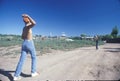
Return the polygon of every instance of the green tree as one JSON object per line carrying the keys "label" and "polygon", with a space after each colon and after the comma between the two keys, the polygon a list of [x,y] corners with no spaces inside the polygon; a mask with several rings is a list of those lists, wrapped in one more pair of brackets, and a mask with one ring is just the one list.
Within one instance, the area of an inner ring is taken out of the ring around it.
{"label": "green tree", "polygon": [[79,36],[83,37],[86,37],[86,34],[82,34]]}
{"label": "green tree", "polygon": [[120,38],[120,35],[118,35],[118,38]]}
{"label": "green tree", "polygon": [[119,31],[117,26],[115,26],[112,30],[111,35],[113,38],[117,38],[118,33]]}
{"label": "green tree", "polygon": [[107,40],[112,38],[113,37],[109,34],[105,34],[107,35],[101,35],[98,37],[102,40]]}

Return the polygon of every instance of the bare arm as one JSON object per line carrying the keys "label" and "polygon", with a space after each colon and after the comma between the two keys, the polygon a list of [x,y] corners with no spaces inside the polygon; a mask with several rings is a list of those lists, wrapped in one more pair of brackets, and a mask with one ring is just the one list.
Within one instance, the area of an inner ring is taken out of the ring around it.
{"label": "bare arm", "polygon": [[28,17],[29,19],[32,24],[35,25],[36,24],[35,20],[32,20],[34,19],[29,16]]}
{"label": "bare arm", "polygon": [[29,19],[29,23],[26,24],[26,26],[32,26],[32,27],[37,23],[32,19],[34,18],[32,18],[28,15],[26,14],[21,15],[24,17],[27,17]]}

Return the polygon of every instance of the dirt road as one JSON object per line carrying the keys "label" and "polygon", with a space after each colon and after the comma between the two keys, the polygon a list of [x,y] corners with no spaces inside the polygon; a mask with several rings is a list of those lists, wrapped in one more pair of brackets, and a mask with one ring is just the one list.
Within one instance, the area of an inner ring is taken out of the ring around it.
{"label": "dirt road", "polygon": [[[41,56],[37,56],[37,60],[38,68],[37,66],[38,72],[41,74],[38,76],[33,78],[30,76],[31,62],[30,56],[28,54],[28,57],[25,62],[21,76],[22,76],[22,79],[19,81],[48,81],[46,80],[53,81],[64,81],[68,80],[72,81],[85,80],[119,80],[120,78],[120,44],[106,44],[99,47],[99,50],[96,50],[95,47],[86,47],[80,48],[70,51],[65,52],[57,51],[50,54],[48,54]],[[17,64],[19,59],[19,55],[18,55],[14,57],[12,56],[1,56],[0,59],[0,80],[5,81],[13,81],[12,78],[13,75]]]}

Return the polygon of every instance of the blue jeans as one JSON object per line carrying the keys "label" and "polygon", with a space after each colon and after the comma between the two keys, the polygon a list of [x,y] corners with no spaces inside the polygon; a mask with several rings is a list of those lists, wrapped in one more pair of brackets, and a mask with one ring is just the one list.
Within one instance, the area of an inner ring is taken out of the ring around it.
{"label": "blue jeans", "polygon": [[22,45],[21,54],[17,67],[14,75],[15,76],[17,77],[20,76],[24,62],[28,53],[32,54],[31,55],[31,60],[32,58],[31,65],[31,71],[32,73],[36,72],[36,53],[34,45],[33,40],[24,40]]}
{"label": "blue jeans", "polygon": [[96,41],[96,49],[98,49],[98,41]]}

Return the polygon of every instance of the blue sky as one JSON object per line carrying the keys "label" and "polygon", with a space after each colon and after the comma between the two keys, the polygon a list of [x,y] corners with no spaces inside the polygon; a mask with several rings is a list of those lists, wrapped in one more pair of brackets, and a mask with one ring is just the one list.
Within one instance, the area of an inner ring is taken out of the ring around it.
{"label": "blue sky", "polygon": [[110,34],[112,30],[113,27],[117,26],[120,31],[120,0],[0,0],[0,34],[17,34],[21,35],[23,27],[24,27],[24,23],[21,16],[23,13],[27,13],[28,14],[35,20],[37,24],[36,25],[33,29],[33,34],[46,35],[48,36],[50,33],[51,32],[53,36],[57,35],[59,36],[63,33],[61,32],[65,32],[67,36],[79,36],[80,34],[93,35],[97,35],[95,34],[101,35]]}

